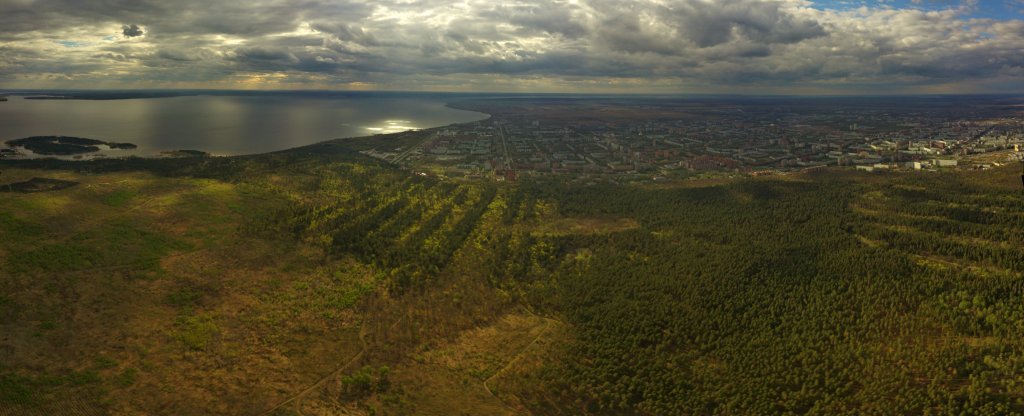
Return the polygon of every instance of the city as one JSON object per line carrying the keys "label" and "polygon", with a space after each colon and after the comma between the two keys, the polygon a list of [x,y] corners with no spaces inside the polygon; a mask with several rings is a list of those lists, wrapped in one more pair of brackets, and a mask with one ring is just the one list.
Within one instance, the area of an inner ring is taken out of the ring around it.
{"label": "city", "polygon": [[0,416],[74,415],[265,416],[964,415],[1024,415],[1024,0],[277,0],[239,1],[5,0],[0,9]]}
{"label": "city", "polygon": [[[1002,106],[990,100],[964,103],[973,107],[973,111],[959,112],[917,108],[875,103],[846,107],[816,99],[798,100],[766,99],[754,102],[644,100],[641,106],[631,100],[610,101],[595,99],[571,103],[587,113],[576,119],[561,118],[562,105],[538,99],[512,107],[491,102],[458,103],[461,108],[478,110],[493,115],[486,120],[436,129],[414,146],[388,148],[385,144],[363,153],[412,169],[455,178],[513,180],[523,176],[562,174],[582,176],[631,175],[656,181],[712,174],[766,175],[832,166],[849,167],[867,171],[886,170],[985,169],[1018,160],[1012,151],[1024,142],[1024,123],[1014,112],[1014,106]],[[613,112],[620,117],[601,117]]]}

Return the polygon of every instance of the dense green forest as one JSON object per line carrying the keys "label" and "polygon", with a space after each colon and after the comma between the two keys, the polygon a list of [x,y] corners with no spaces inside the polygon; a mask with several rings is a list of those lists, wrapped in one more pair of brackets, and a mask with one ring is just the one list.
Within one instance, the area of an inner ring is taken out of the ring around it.
{"label": "dense green forest", "polygon": [[[588,411],[618,413],[629,410],[652,414],[882,413],[1005,414],[1024,410],[1024,359],[1021,355],[1024,325],[1021,272],[1023,266],[1021,193],[948,174],[860,180],[841,174],[827,174],[798,181],[748,180],[726,185],[691,189],[648,189],[607,185],[581,187],[548,181],[527,183],[505,189],[499,230],[486,239],[485,273],[490,283],[534,307],[567,320],[577,332],[569,359],[546,375],[545,383],[585,402]],[[447,196],[428,210],[400,199],[379,202],[344,227],[326,226],[359,239],[332,239],[334,246],[396,270],[392,283],[397,289],[423,283],[443,265],[496,192],[488,187],[462,189],[442,182],[434,192]],[[560,217],[634,218],[641,226],[620,232],[547,236],[515,230],[514,224],[528,223],[537,213],[538,201],[557,208]],[[400,195],[430,191],[429,186],[409,180]],[[423,241],[439,227],[446,231],[427,244]],[[452,206],[463,207],[461,216],[452,219]]]}
{"label": "dense green forest", "polygon": [[[392,270],[392,290],[426,286],[475,226],[494,231],[478,241],[488,254],[480,269],[491,285],[545,313],[566,319],[574,328],[577,340],[568,352],[572,358],[551,369],[544,381],[595,413],[633,411],[656,414],[881,413],[1005,414],[1024,410],[1024,381],[1022,280],[1022,203],[1020,191],[987,185],[984,178],[964,178],[955,174],[873,177],[834,173],[793,180],[750,180],[703,188],[653,189],[615,185],[573,186],[550,179],[503,187],[497,204],[493,185],[459,185],[409,176],[380,185],[352,184],[357,204],[346,209],[320,206],[289,217],[308,233],[327,236],[332,247]],[[545,235],[521,226],[546,215],[543,207],[569,218],[633,218],[641,226],[612,233]],[[479,222],[489,203],[501,218],[491,225]],[[572,412],[576,407],[545,410]]]}
{"label": "dense green forest", "polygon": [[[166,177],[205,177],[253,187],[279,203],[236,220],[246,239],[279,239],[319,250],[321,263],[347,258],[375,272],[373,279],[347,291],[330,305],[352,306],[361,297],[359,312],[379,321],[366,335],[371,351],[361,358],[365,368],[397,368],[441,340],[492,321],[506,311],[523,310],[567,325],[560,342],[550,342],[538,366],[520,380],[514,393],[526,411],[536,414],[1010,414],[1024,412],[1024,229],[1024,201],[1012,170],[874,175],[839,170],[772,178],[755,178],[708,186],[575,184],[556,177],[527,179],[518,183],[454,182],[395,169],[326,145],[291,152],[246,158],[201,158],[124,166],[105,161],[70,166],[76,171],[147,170]],[[414,404],[398,404],[402,384],[393,380],[383,387],[332,396],[416,414]],[[18,168],[69,168],[56,162],[31,162]],[[5,262],[17,266],[16,250],[9,248]],[[8,363],[9,374],[26,374]]]}
{"label": "dense green forest", "polygon": [[994,189],[980,181],[968,183],[953,175],[898,177],[871,185],[834,174],[803,181],[749,181],[704,189],[624,192],[594,188],[560,192],[559,205],[569,215],[636,215],[644,227],[609,238],[569,239],[558,243],[566,250],[590,250],[585,260],[558,270],[563,311],[580,333],[564,372],[568,385],[596,399],[597,407],[613,411],[635,409],[656,414],[757,413],[1005,414],[1022,410],[1021,312],[1021,194],[1017,191]]}

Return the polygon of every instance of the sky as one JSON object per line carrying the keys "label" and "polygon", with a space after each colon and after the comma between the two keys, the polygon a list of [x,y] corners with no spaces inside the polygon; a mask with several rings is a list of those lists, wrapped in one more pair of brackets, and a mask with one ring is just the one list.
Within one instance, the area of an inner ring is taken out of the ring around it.
{"label": "sky", "polygon": [[1024,0],[528,0],[506,1],[484,0],[0,0],[0,88],[164,89],[175,88],[244,89],[292,89],[511,92],[799,94],[1024,93]]}

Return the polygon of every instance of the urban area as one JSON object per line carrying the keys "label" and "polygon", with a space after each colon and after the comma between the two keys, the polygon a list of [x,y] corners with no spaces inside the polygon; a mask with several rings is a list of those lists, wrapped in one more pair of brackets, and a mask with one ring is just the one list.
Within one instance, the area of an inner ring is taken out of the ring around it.
{"label": "urban area", "polygon": [[459,106],[492,114],[488,120],[436,129],[414,146],[391,148],[383,146],[364,153],[428,174],[473,179],[516,180],[525,176],[564,174],[580,176],[623,175],[654,181],[713,175],[767,175],[833,166],[869,171],[961,169],[986,169],[1006,163],[1018,163],[1020,147],[1024,147],[1024,120],[1013,112],[982,109],[915,110],[913,106],[873,106],[834,108],[804,104],[794,108],[766,103],[682,107],[677,104],[593,103],[573,116],[562,116],[560,104],[536,102],[512,106],[472,103]]}

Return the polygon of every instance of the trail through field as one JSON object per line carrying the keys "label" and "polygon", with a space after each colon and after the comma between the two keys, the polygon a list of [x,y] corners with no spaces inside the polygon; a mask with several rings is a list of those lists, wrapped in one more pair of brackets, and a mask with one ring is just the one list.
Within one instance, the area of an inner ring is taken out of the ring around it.
{"label": "trail through field", "polygon": [[360,326],[359,337],[362,346],[359,352],[357,353],[343,365],[317,381],[308,387],[287,398],[272,408],[259,414],[263,416],[269,415],[280,409],[284,408],[285,406],[292,405],[294,410],[298,415],[302,416],[302,401],[308,394],[317,390],[322,387],[325,383],[335,378],[364,356],[367,349],[368,345],[365,339],[366,333],[366,326],[365,322]]}
{"label": "trail through field", "polygon": [[498,396],[492,391],[488,384],[492,380],[502,374],[516,362],[548,332],[554,322],[558,321],[554,319],[540,316],[532,313],[529,314],[545,321],[545,326],[531,342],[525,346],[518,352],[501,368],[481,383],[488,394],[496,399],[516,414],[524,414],[533,415],[530,411],[524,407],[520,409]]}

